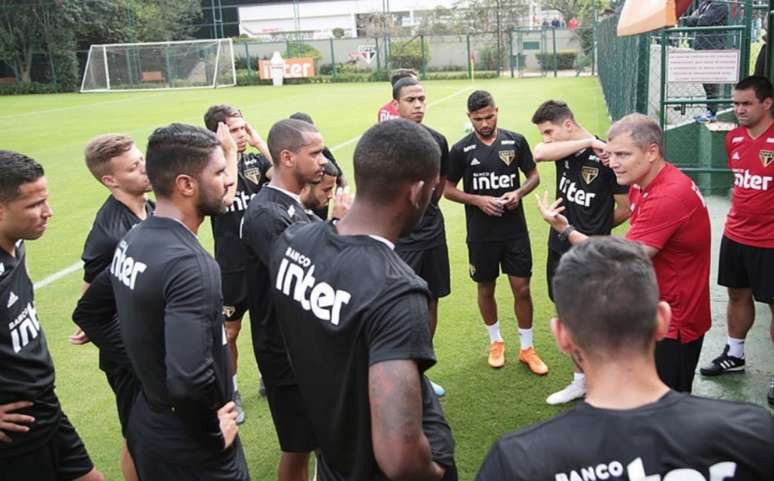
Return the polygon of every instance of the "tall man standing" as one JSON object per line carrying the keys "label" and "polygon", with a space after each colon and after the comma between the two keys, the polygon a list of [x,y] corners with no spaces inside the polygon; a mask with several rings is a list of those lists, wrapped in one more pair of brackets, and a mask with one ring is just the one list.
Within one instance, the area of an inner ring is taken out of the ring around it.
{"label": "tall man standing", "polygon": [[[657,123],[642,114],[629,114],[612,125],[608,132],[607,154],[618,183],[630,186],[629,197],[632,208],[631,225],[626,235],[627,239],[641,243],[651,259],[656,272],[661,299],[671,305],[672,317],[666,336],[655,345],[655,360],[658,373],[664,384],[677,391],[690,392],[704,336],[711,324],[709,293],[710,247],[711,236],[709,215],[700,191],[690,178],[663,158],[663,134]],[[546,193],[541,201],[538,197],[538,207],[545,220],[558,232],[558,238],[573,245],[587,241],[590,237],[578,231],[561,212],[565,209],[561,198],[549,204]]]}
{"label": "tall man standing", "polygon": [[[736,115],[740,126],[726,134],[726,147],[729,166],[735,176],[731,208],[728,214],[720,252],[718,283],[727,287],[729,299],[727,307],[728,340],[722,354],[700,369],[701,374],[708,376],[745,371],[745,339],[754,322],[755,314],[754,301],[766,303],[774,316],[774,214],[771,207],[774,202],[774,118],[771,113],[773,92],[771,82],[764,77],[753,76],[745,79],[736,85],[733,95]],[[767,393],[768,403],[774,407],[774,375]],[[771,338],[774,342],[774,320],[770,325]]]}
{"label": "tall man standing", "polygon": [[[523,135],[496,127],[498,110],[490,93],[476,90],[467,99],[468,116],[475,131],[455,144],[451,150],[449,174],[444,193],[449,200],[465,204],[467,227],[467,239],[471,277],[477,284],[479,309],[490,336],[489,365],[495,369],[505,365],[505,344],[500,332],[495,293],[496,281],[501,269],[508,277],[514,298],[514,310],[518,323],[521,348],[519,358],[534,374],[545,375],[549,370],[533,347],[533,307],[529,284],[532,270],[531,247],[521,199],[536,187],[540,180],[529,146]],[[519,170],[526,176],[525,184],[520,185]],[[463,178],[463,191],[458,189],[457,184]]]}
{"label": "tall man standing", "polygon": [[[439,201],[443,193],[448,166],[449,150],[446,138],[438,132],[422,124],[426,109],[426,95],[423,87],[414,77],[405,77],[393,85],[393,105],[401,118],[420,124],[427,130],[437,143],[441,152],[440,171],[440,182],[435,189],[432,199],[421,220],[411,233],[401,238],[396,245],[396,252],[417,274],[427,282],[430,293],[428,308],[431,335],[435,334],[438,321],[438,299],[450,295],[450,272],[448,251],[446,241],[444,218],[439,206]],[[442,396],[446,393],[440,385],[433,383],[433,388],[438,396]]]}
{"label": "tall man standing", "polygon": [[[243,117],[239,110],[229,105],[212,105],[204,115],[205,126],[212,132],[216,132],[221,124],[225,125],[236,145],[237,154],[236,167],[230,174],[235,179],[235,183],[229,193],[230,206],[224,214],[211,216],[216,261],[220,267],[222,282],[225,323],[233,370],[234,398],[238,414],[237,423],[241,424],[245,418],[237,382],[238,360],[238,347],[237,342],[243,316],[247,309],[247,290],[244,272],[247,256],[239,235],[241,222],[250,200],[268,180],[267,175],[271,168],[271,159],[266,145],[256,131]],[[248,146],[258,149],[260,153],[247,152]]]}
{"label": "tall man standing", "polygon": [[[628,187],[618,185],[614,172],[601,161],[600,156],[605,156],[603,142],[577,123],[569,106],[565,102],[550,100],[542,103],[531,119],[542,135],[543,142],[535,146],[533,153],[536,162],[546,161],[554,163],[556,168],[556,198],[563,198],[564,214],[575,228],[587,235],[609,235],[612,228],[626,221],[631,213],[627,194]],[[549,297],[553,301],[553,278],[560,258],[572,246],[566,241],[560,241],[556,230],[550,229],[546,270]],[[546,401],[552,405],[566,403],[585,395],[585,376],[576,365],[573,381],[563,389],[549,396]]]}
{"label": "tall man standing", "polygon": [[[392,100],[390,100],[380,108],[377,114],[377,123],[401,117]],[[390,79],[391,87],[394,87],[397,82],[404,78],[409,78],[418,79],[418,75],[416,71],[412,69],[398,69],[391,75]]]}
{"label": "tall man standing", "polygon": [[127,439],[140,479],[145,481],[177,479],[204,480],[249,480],[249,475],[237,432],[230,357],[223,322],[223,310],[219,267],[198,241],[196,234],[205,216],[222,214],[226,211],[228,190],[235,183],[227,172],[227,162],[216,135],[199,127],[180,124],[155,129],[148,142],[146,169],[157,200],[155,215],[131,229],[119,244],[110,267],[111,278],[124,345],[142,386],[130,416]]}

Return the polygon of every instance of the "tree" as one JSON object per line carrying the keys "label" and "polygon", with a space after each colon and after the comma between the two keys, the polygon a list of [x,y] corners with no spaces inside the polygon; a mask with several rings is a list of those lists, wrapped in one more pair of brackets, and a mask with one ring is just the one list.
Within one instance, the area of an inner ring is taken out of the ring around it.
{"label": "tree", "polygon": [[201,17],[202,12],[200,2],[196,0],[134,0],[134,13],[135,11],[137,41],[144,42],[153,42],[189,39],[195,28],[194,22]]}
{"label": "tree", "polygon": [[[573,18],[579,19],[588,19],[592,13],[595,0],[543,0],[543,9],[555,9],[562,13],[563,17],[567,21]],[[608,0],[596,0],[598,13],[608,7]]]}
{"label": "tree", "polygon": [[343,38],[345,35],[345,31],[343,28],[337,27],[333,29],[332,30],[332,34],[334,38],[339,39]]}

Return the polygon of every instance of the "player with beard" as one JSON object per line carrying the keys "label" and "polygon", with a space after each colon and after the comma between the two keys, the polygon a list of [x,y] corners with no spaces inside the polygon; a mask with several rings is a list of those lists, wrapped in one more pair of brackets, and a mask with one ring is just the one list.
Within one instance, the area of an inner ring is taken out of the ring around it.
{"label": "player with beard", "polygon": [[[377,113],[377,123],[392,119],[401,117],[393,101],[391,99],[379,109]],[[405,78],[411,78],[417,81],[418,77],[418,73],[412,69],[398,69],[391,75],[390,79],[391,87],[394,87],[397,82]]]}
{"label": "player with beard", "polygon": [[0,312],[0,423],[0,478],[10,481],[100,481],[104,479],[95,469],[79,436],[63,412],[54,390],[55,376],[53,364],[34,304],[33,285],[27,274],[25,240],[35,240],[42,236],[53,213],[48,204],[48,187],[43,168],[29,157],[11,151],[0,151],[0,296],[3,308]]}
{"label": "player with beard", "polygon": [[234,181],[227,173],[227,162],[217,137],[206,129],[182,124],[172,124],[155,130],[148,140],[146,168],[157,202],[155,214],[131,230],[119,244],[109,269],[125,348],[142,386],[130,416],[127,439],[140,478],[144,481],[178,479],[201,480],[248,480],[249,476],[237,431],[230,358],[223,322],[220,274],[217,264],[198,241],[196,234],[205,216],[222,214],[228,209],[227,194]]}
{"label": "player with beard", "polygon": [[[341,175],[341,172],[337,166],[329,161],[325,166],[324,175],[322,179],[319,183],[306,185],[300,194],[300,200],[307,210],[307,213],[314,215],[322,219],[327,218],[329,205],[334,196],[337,186],[337,182]],[[334,221],[339,219],[334,212]]]}
{"label": "player with beard", "polygon": [[439,178],[440,151],[429,133],[414,123],[398,119],[375,125],[362,136],[353,155],[358,196],[346,217],[337,223],[296,224],[288,228],[275,244],[271,259],[271,290],[293,368],[320,447],[318,470],[321,481],[409,479],[457,480],[453,454],[454,443],[439,402],[423,374],[435,361],[428,325],[427,286],[392,250],[397,239],[413,230],[430,201]]}
{"label": "player with beard", "polygon": [[256,360],[266,387],[266,394],[282,453],[278,470],[279,481],[307,481],[309,453],[319,448],[292,370],[269,291],[269,257],[277,239],[289,225],[301,222],[306,223],[319,220],[316,216],[307,214],[299,196],[306,185],[322,181],[327,161],[322,153],[324,145],[320,132],[310,123],[293,119],[284,119],[274,124],[267,137],[273,164],[273,175],[269,184],[258,193],[250,204],[243,220],[242,235],[249,257],[246,268],[247,288],[251,294],[248,298],[253,346]]}
{"label": "player with beard", "polygon": [[[566,209],[564,213],[570,223],[583,233],[589,235],[609,235],[612,229],[626,221],[631,214],[627,193],[629,187],[618,185],[614,172],[602,162],[606,155],[604,151],[605,144],[578,123],[568,105],[561,101],[550,100],[543,103],[533,115],[532,120],[542,135],[544,141],[534,147],[533,154],[536,162],[553,162],[556,168],[556,198],[562,198]],[[556,231],[549,228],[548,253],[546,271],[549,297],[553,301],[552,280],[560,258],[570,247],[569,242],[560,240]],[[553,405],[566,403],[585,395],[585,375],[574,365],[575,370],[572,382],[563,389],[547,397],[547,403]]]}
{"label": "player with beard", "polygon": [[[211,106],[204,115],[205,126],[212,132],[217,132],[221,124],[225,124],[235,143],[238,155],[235,166],[229,173],[236,181],[227,199],[230,205],[226,213],[210,217],[214,241],[215,257],[221,271],[226,332],[232,359],[234,398],[238,411],[237,424],[244,423],[245,416],[237,382],[238,360],[238,348],[237,341],[243,317],[247,309],[247,294],[244,270],[247,255],[238,234],[241,222],[250,200],[269,179],[271,167],[271,158],[266,145],[256,131],[243,117],[239,110],[229,105],[221,104]],[[246,151],[248,145],[259,150],[259,154]]]}
{"label": "player with beard", "polygon": [[[467,227],[467,241],[470,264],[470,275],[477,285],[479,309],[489,334],[490,342],[488,364],[495,369],[505,365],[505,344],[500,332],[495,295],[496,281],[501,269],[508,277],[514,300],[514,308],[520,340],[519,360],[528,366],[534,374],[547,375],[548,369],[533,347],[533,307],[530,289],[532,265],[531,247],[521,199],[537,187],[540,180],[528,143],[521,134],[496,127],[498,110],[490,93],[476,90],[467,99],[468,116],[475,131],[455,144],[451,150],[449,174],[444,193],[449,200],[465,204]],[[525,175],[524,185],[520,185],[519,170]],[[463,178],[463,191],[456,186]]]}
{"label": "player with beard", "polygon": [[[417,274],[427,282],[431,294],[428,302],[430,329],[431,335],[434,336],[438,322],[438,299],[450,295],[450,272],[448,251],[446,241],[444,219],[439,206],[439,201],[443,194],[449,159],[449,152],[447,140],[443,135],[422,123],[426,109],[426,95],[423,87],[414,77],[405,77],[393,85],[393,105],[401,118],[418,123],[428,131],[437,143],[441,151],[440,172],[440,182],[435,189],[433,197],[422,219],[411,233],[401,238],[396,245],[396,252]],[[432,383],[434,390],[439,397],[446,393],[440,385]]]}
{"label": "player with beard", "polygon": [[659,379],[654,352],[658,341],[668,335],[672,310],[667,302],[659,301],[659,283],[649,256],[641,245],[613,237],[595,237],[563,254],[554,277],[554,293],[558,318],[552,319],[551,327],[559,348],[572,357],[586,373],[588,390],[585,401],[548,421],[503,436],[494,444],[479,471],[476,481],[592,480],[734,480],[757,481],[770,480],[774,469],[774,418],[762,408],[745,403],[705,399],[673,391]]}

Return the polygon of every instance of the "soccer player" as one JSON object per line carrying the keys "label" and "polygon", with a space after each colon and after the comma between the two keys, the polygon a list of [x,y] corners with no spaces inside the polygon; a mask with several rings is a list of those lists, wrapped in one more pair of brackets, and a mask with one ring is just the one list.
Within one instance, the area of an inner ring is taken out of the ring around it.
{"label": "soccer player", "polygon": [[[226,125],[237,147],[238,156],[235,170],[231,172],[237,181],[228,199],[230,206],[224,214],[210,216],[213,235],[216,261],[220,267],[226,331],[232,362],[234,390],[234,400],[238,411],[237,424],[244,423],[245,415],[237,382],[238,360],[238,349],[237,342],[243,316],[247,309],[247,291],[244,270],[247,255],[239,236],[239,230],[242,219],[250,200],[268,180],[271,168],[271,158],[265,143],[254,129],[243,117],[239,110],[229,105],[221,104],[211,106],[204,115],[205,126],[212,132],[217,132],[220,124]],[[248,145],[259,150],[258,154],[246,150]]]}
{"label": "soccer player", "polygon": [[322,179],[319,183],[313,184],[307,184],[302,190],[299,196],[302,204],[307,209],[307,213],[312,214],[322,219],[328,218],[328,207],[337,187],[337,181],[341,175],[339,168],[333,162],[328,162],[324,168],[324,174]]}
{"label": "soccer player", "polygon": [[34,304],[33,285],[27,274],[25,240],[35,240],[42,236],[53,213],[48,204],[48,188],[43,168],[31,158],[15,152],[0,151],[0,298],[2,305],[0,312],[0,426],[0,478],[10,481],[47,480],[58,481],[100,481],[105,478],[95,469],[81,440],[62,409],[54,390],[55,376],[53,364]]}
{"label": "soccer player", "polygon": [[[657,123],[642,114],[629,114],[613,124],[609,130],[606,150],[609,156],[609,163],[619,184],[630,186],[629,197],[632,208],[631,224],[625,238],[640,243],[651,258],[656,272],[661,299],[671,305],[672,315],[665,338],[656,343],[655,354],[656,368],[662,381],[675,391],[690,392],[704,336],[711,324],[709,293],[710,247],[711,229],[707,208],[699,190],[690,178],[663,158],[663,134]],[[545,220],[557,231],[559,240],[575,245],[588,240],[589,236],[578,231],[561,212],[566,209],[561,198],[549,204],[546,193],[542,200],[538,196],[538,207]]]}
{"label": "soccer player", "polygon": [[[479,471],[477,481],[616,479],[639,480],[770,480],[774,469],[774,418],[762,408],[748,404],[700,398],[673,391],[658,378],[654,357],[655,346],[670,330],[671,305],[659,300],[659,285],[651,263],[642,246],[615,237],[597,237],[563,254],[554,279],[554,293],[558,318],[551,320],[552,330],[560,348],[574,359],[586,373],[588,390],[585,402],[546,422],[504,435],[494,444]],[[541,453],[537,463],[535,453]]]}
{"label": "soccer player", "polygon": [[[774,317],[774,213],[771,208],[774,198],[774,120],[772,116],[772,84],[765,77],[748,77],[736,85],[733,95],[736,115],[740,126],[726,134],[726,147],[729,166],[735,177],[731,208],[728,214],[720,252],[718,283],[727,287],[729,300],[727,307],[728,340],[722,354],[700,370],[701,374],[708,376],[745,371],[744,343],[755,317],[754,301],[767,303]],[[767,395],[768,403],[774,407],[774,375]],[[770,323],[771,338],[774,342],[774,322]]]}
{"label": "soccer player", "polygon": [[[496,127],[498,110],[492,95],[480,90],[472,93],[467,100],[468,116],[474,130],[451,148],[449,174],[444,192],[449,200],[465,204],[467,231],[467,242],[471,277],[476,284],[479,309],[489,334],[490,344],[488,363],[492,368],[502,368],[505,363],[505,344],[500,332],[495,295],[496,281],[501,269],[507,275],[514,298],[514,310],[518,323],[521,346],[519,360],[527,365],[532,372],[539,375],[547,375],[548,369],[533,347],[533,305],[529,287],[532,268],[531,247],[521,199],[536,188],[540,180],[528,143],[521,134]],[[519,170],[525,175],[524,185],[520,185]],[[463,191],[456,186],[463,178]]]}
{"label": "soccer player", "polygon": [[[380,108],[377,113],[377,123],[392,119],[401,117],[392,100],[389,101]],[[390,76],[390,82],[393,89],[397,82],[404,78],[412,78],[417,81],[418,77],[418,73],[412,69],[398,69]]]}
{"label": "soccer player", "polygon": [[[393,88],[393,103],[401,118],[421,124],[435,140],[441,150],[440,182],[435,189],[433,197],[420,222],[411,233],[401,238],[396,245],[396,253],[421,277],[427,282],[430,290],[429,311],[430,333],[434,336],[438,321],[438,300],[450,294],[450,273],[448,251],[446,241],[444,219],[438,203],[443,193],[448,166],[448,143],[443,135],[422,123],[426,109],[426,95],[423,87],[415,78],[407,77],[396,82]],[[432,383],[434,390],[439,397],[446,393],[440,385]]]}
{"label": "soccer player", "polygon": [[[84,245],[82,257],[84,264],[84,292],[88,291],[95,278],[110,265],[118,243],[132,227],[152,214],[155,205],[146,195],[152,190],[145,171],[145,158],[130,136],[121,134],[105,134],[92,139],[85,148],[85,160],[87,168],[97,180],[109,190],[110,194],[98,211]],[[116,397],[116,404],[123,435],[125,436],[129,414],[140,389],[140,384],[125,353],[120,337],[120,330],[117,320],[113,319],[114,311],[112,297],[103,302],[98,301],[91,305],[98,310],[101,304],[109,309],[106,313],[97,313],[86,319],[87,315],[80,311],[73,317],[80,330],[70,338],[74,344],[82,344],[88,339],[92,340],[99,349],[99,363]],[[125,442],[121,451],[120,463],[125,480],[137,480],[137,475]]]}
{"label": "soccer player", "polygon": [[290,363],[271,298],[268,267],[270,254],[278,237],[292,224],[301,222],[306,223],[318,220],[316,216],[308,215],[298,196],[307,184],[319,183],[322,179],[327,161],[323,155],[323,138],[313,124],[301,120],[285,119],[274,124],[267,137],[273,164],[273,175],[269,184],[259,192],[250,204],[243,220],[242,237],[249,254],[246,272],[253,347],[259,369],[264,380],[269,406],[282,452],[278,472],[279,481],[307,481],[309,453],[318,448],[318,443],[299,392],[294,373]]}
{"label": "soccer player", "polygon": [[145,167],[158,203],[154,215],[131,229],[119,244],[109,269],[125,349],[142,386],[130,415],[127,439],[140,478],[144,481],[178,479],[205,480],[249,480],[249,475],[238,436],[231,373],[231,363],[224,326],[219,267],[198,241],[196,234],[206,215],[222,215],[228,208],[227,194],[234,181],[227,173],[227,162],[218,139],[211,131],[190,125],[172,124],[155,130],[148,141]]}
{"label": "soccer player", "polygon": [[[570,223],[585,235],[609,235],[612,228],[626,221],[631,214],[627,193],[629,187],[618,185],[613,171],[599,159],[604,155],[605,144],[578,123],[566,102],[550,100],[543,103],[533,115],[532,120],[542,135],[543,142],[535,146],[533,151],[535,162],[554,162],[556,169],[556,198],[562,198],[566,209],[564,213]],[[549,296],[553,302],[552,280],[560,258],[570,247],[569,243],[559,241],[556,230],[550,229],[546,270]],[[549,396],[546,403],[554,405],[566,403],[585,395],[585,378],[576,365],[573,381],[563,389]]]}
{"label": "soccer player", "polygon": [[432,388],[423,374],[435,361],[427,318],[429,293],[424,282],[393,251],[398,238],[412,231],[432,197],[439,178],[440,152],[432,136],[414,122],[394,120],[372,127],[362,137],[353,153],[357,196],[347,216],[337,223],[296,224],[288,228],[272,248],[270,287],[300,392],[320,446],[318,470],[321,481],[404,479],[456,479],[451,432]]}

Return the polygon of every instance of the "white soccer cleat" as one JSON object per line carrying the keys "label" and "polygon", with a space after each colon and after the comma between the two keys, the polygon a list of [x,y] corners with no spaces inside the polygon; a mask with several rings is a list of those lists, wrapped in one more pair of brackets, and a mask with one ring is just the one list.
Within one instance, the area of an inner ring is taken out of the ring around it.
{"label": "white soccer cleat", "polygon": [[558,405],[565,404],[574,400],[584,397],[586,393],[585,382],[577,382],[573,381],[563,389],[550,395],[545,401],[550,405]]}

